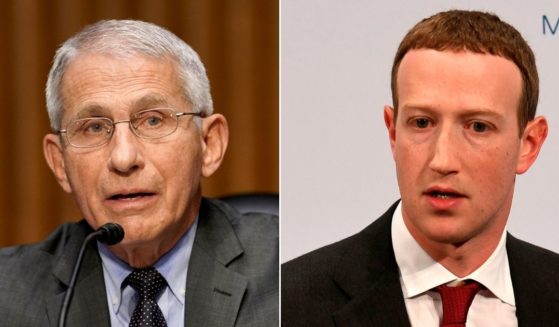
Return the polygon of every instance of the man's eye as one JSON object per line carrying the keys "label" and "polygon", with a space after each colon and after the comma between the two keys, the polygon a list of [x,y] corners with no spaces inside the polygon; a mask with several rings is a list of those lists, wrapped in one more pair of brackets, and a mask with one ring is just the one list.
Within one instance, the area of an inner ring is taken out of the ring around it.
{"label": "man's eye", "polygon": [[99,132],[103,129],[102,128],[101,124],[96,124],[89,126],[88,130],[89,129],[92,132]]}
{"label": "man's eye", "polygon": [[149,126],[155,126],[159,125],[162,121],[162,119],[160,117],[152,116],[148,118],[147,119],[146,121]]}
{"label": "man's eye", "polygon": [[488,125],[482,122],[473,122],[471,125],[471,127],[475,132],[480,133],[486,132],[488,128]]}
{"label": "man's eye", "polygon": [[423,129],[428,127],[430,123],[428,119],[424,118],[417,118],[419,119],[415,119],[414,124],[415,122],[416,127]]}
{"label": "man's eye", "polygon": [[105,125],[103,122],[97,121],[93,121],[88,123],[87,123],[82,126],[82,130],[86,133],[100,133],[104,131],[105,129]]}
{"label": "man's eye", "polygon": [[133,119],[133,126],[136,128],[148,129],[161,127],[165,123],[164,121],[166,117],[158,112],[147,112],[140,115]]}

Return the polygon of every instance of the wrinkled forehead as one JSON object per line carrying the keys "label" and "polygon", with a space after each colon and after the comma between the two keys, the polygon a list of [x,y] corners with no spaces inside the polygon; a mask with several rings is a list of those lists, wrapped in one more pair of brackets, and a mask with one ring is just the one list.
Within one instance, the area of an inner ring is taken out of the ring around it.
{"label": "wrinkled forehead", "polygon": [[89,68],[93,73],[95,69],[100,70],[105,70],[109,68],[119,68],[134,63],[155,64],[160,67],[165,68],[169,68],[178,75],[180,68],[179,62],[177,58],[171,55],[155,56],[142,53],[120,52],[86,51],[77,52],[77,53],[66,61],[61,81],[64,82],[65,78],[70,72],[79,74],[83,74],[85,70]]}
{"label": "wrinkled forehead", "polygon": [[181,106],[185,100],[180,77],[178,73],[176,62],[170,58],[154,58],[147,56],[137,55],[125,57],[93,53],[89,53],[76,57],[68,65],[60,84],[62,106],[64,110],[63,117],[73,116],[78,112],[100,112],[103,108],[122,107],[145,108],[154,106],[165,107]]}

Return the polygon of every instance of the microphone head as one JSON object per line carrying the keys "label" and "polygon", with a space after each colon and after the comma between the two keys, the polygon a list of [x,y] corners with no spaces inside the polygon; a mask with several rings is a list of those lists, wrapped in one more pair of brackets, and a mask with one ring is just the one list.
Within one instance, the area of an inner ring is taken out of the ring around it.
{"label": "microphone head", "polygon": [[116,223],[106,223],[99,228],[96,232],[100,232],[99,236],[97,237],[98,241],[108,245],[114,245],[120,242],[124,237],[124,230],[122,226]]}

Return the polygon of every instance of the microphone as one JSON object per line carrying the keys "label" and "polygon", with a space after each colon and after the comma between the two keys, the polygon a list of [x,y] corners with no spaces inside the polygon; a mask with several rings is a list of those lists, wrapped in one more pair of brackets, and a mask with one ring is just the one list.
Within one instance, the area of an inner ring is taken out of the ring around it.
{"label": "microphone", "polygon": [[107,223],[102,225],[99,229],[92,234],[98,234],[97,240],[107,245],[114,245],[120,242],[124,237],[124,230],[120,224],[114,223]]}
{"label": "microphone", "polygon": [[78,274],[86,247],[92,240],[96,239],[101,242],[108,245],[114,245],[120,242],[124,237],[124,229],[119,224],[113,223],[107,223],[88,235],[84,240],[81,247],[75,264],[70,282],[65,294],[62,308],[59,315],[58,324],[59,327],[65,326],[65,322],[69,305],[73,294],[73,291]]}

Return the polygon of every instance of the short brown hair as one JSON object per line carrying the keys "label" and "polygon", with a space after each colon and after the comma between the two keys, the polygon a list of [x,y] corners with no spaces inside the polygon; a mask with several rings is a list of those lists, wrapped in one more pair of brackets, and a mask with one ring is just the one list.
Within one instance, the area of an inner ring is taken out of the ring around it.
{"label": "short brown hair", "polygon": [[521,73],[523,81],[523,87],[518,109],[518,120],[520,135],[530,120],[534,119],[539,96],[539,80],[534,55],[528,44],[517,30],[494,14],[476,11],[453,10],[439,13],[423,20],[414,26],[406,35],[400,44],[395,56],[391,76],[391,83],[393,103],[396,117],[398,108],[397,76],[400,63],[407,52],[414,49],[425,49],[463,51],[501,56],[515,63]]}

